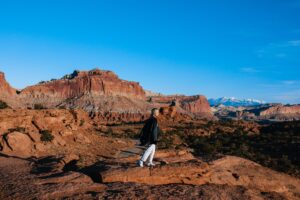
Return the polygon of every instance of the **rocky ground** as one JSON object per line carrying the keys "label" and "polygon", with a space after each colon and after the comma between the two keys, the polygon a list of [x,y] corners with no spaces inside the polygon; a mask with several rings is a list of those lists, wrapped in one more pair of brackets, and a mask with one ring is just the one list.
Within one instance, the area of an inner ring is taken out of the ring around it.
{"label": "rocky ground", "polygon": [[167,137],[163,136],[155,157],[156,166],[151,168],[146,167],[140,168],[135,165],[144,148],[137,145],[136,137],[143,124],[136,123],[112,125],[104,125],[93,119],[86,113],[80,110],[50,109],[35,110],[21,109],[5,109],[0,111],[0,147],[0,199],[125,199],[300,199],[300,180],[292,176],[269,169],[249,160],[238,157],[221,155],[213,159],[196,156],[191,148],[181,140],[176,131],[186,135],[206,136],[222,130],[225,134],[231,134],[237,129],[253,134],[259,134],[259,127],[256,123],[242,122],[230,122],[231,126],[226,123],[211,122],[204,120],[193,120],[176,116],[169,121],[163,116],[159,119],[161,126]]}
{"label": "rocky ground", "polygon": [[64,157],[52,156],[37,158],[27,158],[27,159],[10,156],[1,155],[0,160],[0,195],[1,199],[298,199],[300,194],[300,180],[281,173],[270,170],[250,161],[236,157],[224,157],[218,160],[211,162],[205,162],[198,158],[193,157],[188,151],[158,151],[155,160],[157,164],[155,167],[151,168],[146,167],[142,168],[136,167],[135,162],[138,157],[135,146],[121,151],[113,157],[109,157],[100,159],[92,165],[78,168],[77,163],[79,158],[73,155]]}

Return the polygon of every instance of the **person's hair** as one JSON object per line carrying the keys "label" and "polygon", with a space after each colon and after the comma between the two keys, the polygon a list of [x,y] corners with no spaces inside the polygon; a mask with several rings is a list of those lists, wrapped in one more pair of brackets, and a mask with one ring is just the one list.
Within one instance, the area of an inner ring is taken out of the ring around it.
{"label": "person's hair", "polygon": [[158,112],[158,109],[157,108],[153,108],[151,111],[151,115],[155,115],[154,114],[157,109]]}

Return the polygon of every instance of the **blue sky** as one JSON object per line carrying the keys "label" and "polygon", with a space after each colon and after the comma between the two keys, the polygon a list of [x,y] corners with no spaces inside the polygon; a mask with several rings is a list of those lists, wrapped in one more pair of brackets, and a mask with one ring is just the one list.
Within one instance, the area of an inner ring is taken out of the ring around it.
{"label": "blue sky", "polygon": [[135,0],[109,0],[105,1],[97,0],[47,0],[31,1],[0,0],[0,71],[5,72],[6,78],[13,87],[21,89],[29,85],[35,84],[40,81],[60,77],[76,69],[87,70],[97,67],[114,71],[123,79],[137,81],[146,89],[167,94],[203,94],[209,97],[233,96],[239,98],[254,98],[271,102],[294,103],[300,103],[300,0],[225,0],[198,1],[186,0]]}

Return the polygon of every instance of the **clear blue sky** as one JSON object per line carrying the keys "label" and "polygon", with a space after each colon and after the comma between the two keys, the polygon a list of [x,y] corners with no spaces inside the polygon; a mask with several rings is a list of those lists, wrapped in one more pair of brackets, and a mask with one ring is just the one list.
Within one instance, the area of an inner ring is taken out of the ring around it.
{"label": "clear blue sky", "polygon": [[167,94],[179,93],[188,95],[197,94],[203,94],[208,97],[233,96],[240,98],[253,98],[265,100],[269,102],[300,103],[300,0],[223,0],[198,1],[186,0],[125,0],[109,0],[105,1],[97,0],[43,0],[31,1],[0,0],[0,71],[6,72],[6,77],[12,86],[20,89],[43,80],[48,80],[52,78],[59,78],[75,69],[88,70],[97,67],[114,71],[123,79],[137,81],[146,89]]}

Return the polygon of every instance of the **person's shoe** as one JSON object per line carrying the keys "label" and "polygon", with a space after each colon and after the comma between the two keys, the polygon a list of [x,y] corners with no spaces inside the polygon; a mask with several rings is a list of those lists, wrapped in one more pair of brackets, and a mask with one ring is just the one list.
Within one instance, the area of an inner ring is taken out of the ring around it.
{"label": "person's shoe", "polygon": [[142,160],[138,160],[137,163],[137,164],[139,167],[143,167],[143,161]]}
{"label": "person's shoe", "polygon": [[156,165],[152,162],[146,164],[148,165],[146,166],[150,167],[154,167]]}

